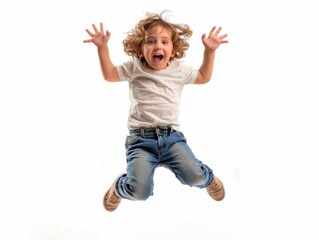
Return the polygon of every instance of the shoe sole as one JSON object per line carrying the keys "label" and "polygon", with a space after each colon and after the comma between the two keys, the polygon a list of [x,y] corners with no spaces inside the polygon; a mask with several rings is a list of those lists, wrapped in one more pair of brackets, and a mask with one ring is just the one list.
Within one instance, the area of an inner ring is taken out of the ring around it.
{"label": "shoe sole", "polygon": [[[103,205],[106,210],[111,212],[112,211],[116,210],[119,204],[114,208],[109,206],[106,204],[106,200],[107,200],[110,193],[111,192],[113,192],[114,191],[115,193],[115,185],[118,179],[117,177],[109,189],[104,196],[103,201]],[[121,199],[120,200],[121,202]]]}
{"label": "shoe sole", "polygon": [[219,177],[218,179],[215,175],[215,177],[220,185],[221,185],[223,190],[223,194],[220,198],[216,198],[212,196],[211,197],[216,201],[220,201],[224,199],[225,195],[225,189],[223,184],[219,179]]}

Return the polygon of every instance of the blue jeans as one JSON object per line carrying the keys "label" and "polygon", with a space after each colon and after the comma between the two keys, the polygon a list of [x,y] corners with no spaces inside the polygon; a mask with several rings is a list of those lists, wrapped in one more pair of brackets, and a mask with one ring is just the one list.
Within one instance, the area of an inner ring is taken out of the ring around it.
{"label": "blue jeans", "polygon": [[153,179],[155,170],[158,166],[163,166],[171,170],[179,181],[183,184],[200,188],[206,188],[213,180],[213,173],[211,169],[196,158],[187,144],[186,140],[182,132],[176,131],[169,127],[157,127],[155,128],[150,128],[131,130],[129,136],[127,136],[125,145],[126,149],[127,167],[127,173],[119,177],[116,183],[116,191],[123,199],[138,200],[146,200],[149,196],[153,195],[153,189],[154,183]]}

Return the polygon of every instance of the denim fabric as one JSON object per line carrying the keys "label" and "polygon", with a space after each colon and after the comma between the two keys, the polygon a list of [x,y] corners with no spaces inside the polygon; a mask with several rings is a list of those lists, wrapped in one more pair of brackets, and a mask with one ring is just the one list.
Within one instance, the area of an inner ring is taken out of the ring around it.
{"label": "denim fabric", "polygon": [[153,180],[155,169],[160,166],[166,167],[171,170],[179,181],[183,184],[200,188],[205,188],[213,181],[213,173],[211,169],[196,158],[188,145],[186,140],[182,132],[173,130],[168,127],[156,127],[158,128],[130,130],[130,134],[126,139],[127,173],[119,177],[116,186],[117,193],[124,199],[137,200],[146,200],[149,196],[153,195],[153,190],[154,182]]}

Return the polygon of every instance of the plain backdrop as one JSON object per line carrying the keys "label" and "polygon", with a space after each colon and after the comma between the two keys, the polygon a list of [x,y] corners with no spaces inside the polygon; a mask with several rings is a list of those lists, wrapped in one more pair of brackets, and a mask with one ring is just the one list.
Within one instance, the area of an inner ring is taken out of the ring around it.
{"label": "plain backdrop", "polygon": [[[250,239],[294,239],[313,240],[318,234],[318,159],[315,136],[318,131],[318,97],[317,68],[315,58],[318,54],[318,2],[307,0],[254,1],[250,0],[198,1],[122,1],[94,1],[4,0],[0,4],[0,216],[0,240],[71,240],[132,239],[136,240],[179,239],[213,239],[217,240]],[[110,213],[104,210],[102,203],[103,195],[113,181],[126,168],[124,141],[128,132],[126,124],[129,106],[128,87],[126,83],[108,83],[102,79],[96,48],[93,44],[84,44],[83,40],[89,38],[84,30],[101,21],[112,34],[109,45],[114,65],[129,59],[123,51],[122,41],[127,33],[148,12],[160,12],[166,9],[171,10],[173,22],[189,24],[193,31],[189,48],[183,61],[197,68],[202,62],[203,47],[200,37],[215,25],[223,27],[223,33],[229,34],[229,43],[217,49],[213,78],[208,84],[199,86],[186,86],[183,93],[180,118],[181,126],[195,155],[212,168],[225,185],[227,197],[221,202],[214,202],[204,190],[183,186],[167,169],[156,169],[154,196],[143,202],[123,201],[116,212]]]}

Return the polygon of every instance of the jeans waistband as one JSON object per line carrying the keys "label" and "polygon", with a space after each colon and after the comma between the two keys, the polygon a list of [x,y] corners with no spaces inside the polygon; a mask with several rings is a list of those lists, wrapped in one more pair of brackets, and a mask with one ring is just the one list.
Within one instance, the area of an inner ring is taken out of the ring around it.
{"label": "jeans waistband", "polygon": [[143,138],[150,138],[162,136],[167,136],[171,134],[171,133],[175,131],[172,126],[158,126],[154,127],[148,128],[141,127],[143,128],[134,129],[130,130],[130,134],[135,134],[133,135],[139,136]]}

